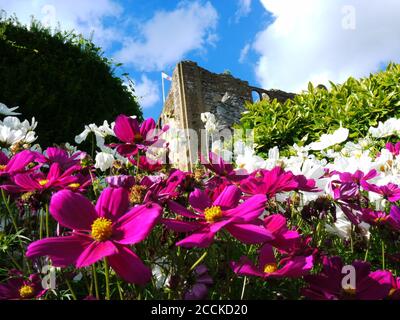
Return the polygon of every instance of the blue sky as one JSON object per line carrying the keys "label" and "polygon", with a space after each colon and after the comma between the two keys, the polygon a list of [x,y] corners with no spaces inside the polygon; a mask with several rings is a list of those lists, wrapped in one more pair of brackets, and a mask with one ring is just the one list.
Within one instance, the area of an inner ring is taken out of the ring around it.
{"label": "blue sky", "polygon": [[400,1],[396,0],[184,0],[24,0],[15,1],[0,0],[0,8],[9,14],[15,13],[22,22],[28,22],[31,14],[48,26],[60,24],[63,29],[73,29],[87,36],[94,32],[94,42],[103,48],[106,55],[124,64],[119,73],[128,72],[135,83],[145,117],[158,117],[162,106],[161,81],[161,71],[171,74],[176,63],[183,59],[194,60],[201,66],[218,73],[228,69],[235,76],[267,89],[274,88],[295,92],[306,88],[309,80],[315,83],[342,82],[349,76],[364,76],[379,69],[389,61],[400,62]]}

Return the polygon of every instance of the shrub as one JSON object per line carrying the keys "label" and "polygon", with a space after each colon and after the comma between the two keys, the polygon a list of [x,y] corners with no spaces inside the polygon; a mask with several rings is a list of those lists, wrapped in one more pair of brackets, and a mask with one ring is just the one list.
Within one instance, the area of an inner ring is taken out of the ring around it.
{"label": "shrub", "polygon": [[119,66],[104,56],[100,48],[95,46],[92,42],[72,32],[52,31],[34,20],[29,27],[21,25],[15,18],[0,18],[0,102],[4,103],[9,106],[20,106],[20,111],[28,118],[35,116],[39,123],[37,130],[39,142],[42,146],[69,141],[73,141],[74,136],[82,131],[84,124],[114,119],[117,114],[124,113],[138,116],[141,120],[142,114],[135,98],[120,78],[115,75],[115,68]]}
{"label": "shrub", "polygon": [[293,100],[289,100],[281,104],[277,100],[269,101],[264,100],[253,104],[247,104],[248,111],[242,115],[240,127],[244,129],[254,129],[255,142],[258,146],[260,153],[264,153],[274,146],[287,147],[297,142],[307,135],[307,142],[315,141],[324,133],[333,131],[342,126],[349,128],[352,133],[350,137],[355,139],[366,134],[370,126],[376,126],[378,122],[399,114],[398,109],[400,102],[400,65],[390,64],[386,70],[373,74],[366,78],[358,80],[351,77],[343,84],[338,85],[331,82],[331,89],[316,88],[310,83],[307,91],[296,96]]}

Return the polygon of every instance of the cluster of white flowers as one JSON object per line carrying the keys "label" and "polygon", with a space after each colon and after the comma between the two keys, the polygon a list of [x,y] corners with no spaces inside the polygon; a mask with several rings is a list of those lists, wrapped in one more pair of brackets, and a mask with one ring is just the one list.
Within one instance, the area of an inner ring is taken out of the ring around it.
{"label": "cluster of white flowers", "polygon": [[[301,174],[310,179],[314,179],[320,192],[301,192],[301,205],[305,205],[321,196],[330,198],[334,196],[331,182],[339,179],[338,174],[331,174],[328,178],[325,174],[326,171],[333,172],[347,172],[353,174],[358,170],[366,174],[372,170],[376,170],[379,174],[368,182],[381,186],[391,183],[400,185],[400,155],[396,155],[384,148],[375,156],[370,152],[371,147],[381,138],[396,135],[400,137],[400,119],[391,118],[383,123],[379,123],[377,127],[370,127],[368,136],[355,142],[347,141],[349,134],[349,130],[341,127],[331,134],[325,134],[316,142],[303,146],[294,145],[293,149],[296,154],[289,157],[280,157],[278,146],[270,149],[267,160],[258,156],[252,147],[246,145],[242,142],[235,142],[234,157],[236,167],[252,172],[258,169],[271,169],[278,165],[283,167],[286,171],[290,171],[297,175]],[[350,237],[351,223],[341,209],[337,205],[336,210],[337,220],[335,224],[326,226],[327,231],[334,233],[343,238]],[[380,194],[369,192],[368,196],[370,201],[375,204],[377,210],[384,208],[387,203]],[[363,222],[358,226],[368,238],[369,225]],[[291,192],[278,195],[277,200],[284,202],[291,196]],[[219,146],[218,153],[220,154],[228,151]]]}
{"label": "cluster of white flowers", "polygon": [[209,112],[206,112],[201,114],[201,119],[205,126],[205,128],[208,134],[213,134],[217,129],[218,123],[215,117],[215,115]]}
{"label": "cluster of white flowers", "polygon": [[[87,139],[90,134],[94,135],[96,146],[100,151],[96,150],[95,161],[95,168],[97,168],[104,172],[105,171],[111,168],[116,160],[126,163],[127,159],[119,155],[117,152],[106,145],[105,142],[106,137],[111,136],[115,137],[114,129],[115,123],[113,121],[110,125],[106,119],[102,125],[98,126],[95,124],[90,124],[85,126],[84,130],[80,134],[75,137],[75,143],[80,144]],[[136,118],[136,116],[132,116],[132,118]]]}
{"label": "cluster of white flowers", "polygon": [[23,144],[29,145],[33,143],[37,138],[35,131],[37,123],[33,117],[30,123],[27,119],[21,122],[17,117],[9,115],[18,115],[18,113],[12,112],[19,107],[7,108],[5,105],[0,103],[0,114],[4,115],[8,115],[2,120],[0,120],[0,145],[4,148],[8,148],[18,144],[25,145]]}

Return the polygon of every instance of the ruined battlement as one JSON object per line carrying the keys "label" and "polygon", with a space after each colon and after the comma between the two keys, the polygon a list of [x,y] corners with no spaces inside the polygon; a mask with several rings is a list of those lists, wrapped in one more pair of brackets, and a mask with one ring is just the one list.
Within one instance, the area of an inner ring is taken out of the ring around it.
{"label": "ruined battlement", "polygon": [[[158,122],[159,126],[169,123],[170,119],[173,118],[177,126],[181,129],[185,129],[189,128],[198,131],[205,127],[201,120],[201,113],[210,112],[214,114],[218,121],[220,130],[231,127],[240,121],[241,113],[245,111],[245,102],[253,102],[253,92],[257,93],[260,99],[276,99],[282,102],[294,97],[294,94],[288,93],[278,90],[267,90],[260,88],[250,86],[248,82],[234,77],[228,73],[216,74],[198,66],[197,63],[190,61],[183,61],[178,63],[173,72],[172,77],[172,83]],[[192,167],[193,159],[189,146],[186,150],[181,150],[181,169],[189,171]]]}

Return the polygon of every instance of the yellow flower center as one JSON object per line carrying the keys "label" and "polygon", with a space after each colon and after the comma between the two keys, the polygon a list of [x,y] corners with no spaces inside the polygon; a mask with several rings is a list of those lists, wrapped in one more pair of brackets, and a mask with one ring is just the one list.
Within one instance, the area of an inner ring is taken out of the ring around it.
{"label": "yellow flower center", "polygon": [[7,165],[0,165],[0,171],[1,171],[5,170],[6,166]]}
{"label": "yellow flower center", "polygon": [[272,273],[276,271],[277,269],[277,264],[275,263],[269,263],[264,266],[264,273]]}
{"label": "yellow flower center", "polygon": [[41,181],[40,179],[38,183],[42,186],[46,185],[48,182],[48,180],[46,179],[42,179]]}
{"label": "yellow flower center", "polygon": [[72,183],[68,185],[70,188],[79,188],[80,186],[80,184],[78,183]]}
{"label": "yellow flower center", "polygon": [[27,285],[23,285],[19,290],[19,294],[21,298],[25,299],[32,298],[34,295],[34,288],[31,286]]}
{"label": "yellow flower center", "polygon": [[143,141],[143,138],[141,134],[140,133],[136,133],[134,137],[135,141],[135,142],[139,142]]}
{"label": "yellow flower center", "polygon": [[220,206],[212,206],[210,207],[205,209],[204,214],[206,221],[211,223],[216,221],[222,217],[222,211]]}
{"label": "yellow flower center", "polygon": [[377,218],[376,219],[375,217],[374,222],[379,224],[380,223],[385,222],[387,220],[388,216],[382,216]]}
{"label": "yellow flower center", "polygon": [[91,234],[93,239],[99,242],[102,242],[108,240],[111,236],[113,232],[112,225],[112,221],[108,219],[101,217],[102,218],[97,218],[93,223],[91,227],[92,227]]}

